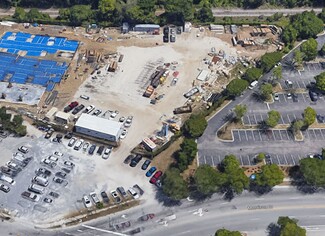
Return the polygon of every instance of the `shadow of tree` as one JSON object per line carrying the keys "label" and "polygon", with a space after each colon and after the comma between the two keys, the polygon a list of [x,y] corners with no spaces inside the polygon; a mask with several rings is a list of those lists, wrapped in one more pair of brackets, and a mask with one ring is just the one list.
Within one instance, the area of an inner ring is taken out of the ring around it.
{"label": "shadow of tree", "polygon": [[309,185],[304,178],[303,175],[300,170],[299,166],[295,166],[291,168],[289,172],[289,176],[292,180],[291,183],[292,185],[297,187],[297,189],[303,193],[308,194],[312,194],[318,192],[319,190],[317,187]]}
{"label": "shadow of tree", "polygon": [[268,236],[280,236],[281,232],[281,230],[280,226],[274,223],[270,223],[267,228]]}
{"label": "shadow of tree", "polygon": [[254,183],[251,183],[249,188],[250,190],[251,191],[252,191],[257,194],[260,195],[266,194],[272,191],[272,187],[268,186],[261,186]]}
{"label": "shadow of tree", "polygon": [[181,205],[181,201],[179,200],[175,200],[171,198],[164,194],[164,191],[163,193],[162,188],[155,187],[157,190],[155,196],[156,200],[161,203],[164,205],[162,206],[170,207],[175,206],[179,206]]}

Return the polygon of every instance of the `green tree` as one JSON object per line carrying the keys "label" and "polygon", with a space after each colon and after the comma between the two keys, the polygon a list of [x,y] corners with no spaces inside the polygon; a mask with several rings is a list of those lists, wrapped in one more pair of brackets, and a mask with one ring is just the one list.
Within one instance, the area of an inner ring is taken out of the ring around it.
{"label": "green tree", "polygon": [[314,78],[316,81],[316,87],[320,90],[325,91],[325,72],[322,72],[322,73],[314,77]]}
{"label": "green tree", "polygon": [[227,155],[222,162],[222,171],[226,176],[226,180],[224,186],[226,188],[229,190],[233,191],[238,194],[242,192],[244,189],[248,187],[249,181],[248,177],[245,175],[244,170],[240,168],[239,162],[235,156],[233,155]]}
{"label": "green tree", "polygon": [[279,184],[283,182],[284,175],[283,173],[277,165],[273,164],[269,165],[266,165],[262,166],[261,171],[260,173],[256,174],[256,178],[255,183],[260,186],[265,186],[272,187]]}
{"label": "green tree", "polygon": [[304,60],[306,61],[310,61],[316,58],[316,57],[318,53],[317,48],[318,44],[316,40],[312,38],[309,39],[301,45],[301,52],[302,52],[304,56]]}
{"label": "green tree", "polygon": [[189,21],[193,19],[194,18],[193,1],[191,0],[177,0],[179,1],[171,0],[165,0],[165,5],[164,3],[165,11],[165,15],[167,18],[168,22],[175,23],[184,23],[185,21]]}
{"label": "green tree", "polygon": [[279,217],[277,222],[280,227],[281,233],[280,231],[280,236],[306,236],[306,230],[298,226],[297,223],[298,221],[295,219],[291,219],[288,217]]}
{"label": "green tree", "polygon": [[17,127],[14,129],[14,131],[15,133],[20,136],[25,136],[27,133],[27,127],[25,125],[21,125]]}
{"label": "green tree", "polygon": [[323,21],[316,16],[315,12],[311,11],[310,12],[306,11],[305,12],[295,15],[291,18],[292,23],[291,24],[298,32],[298,38],[301,39],[315,38],[317,34],[323,31]]}
{"label": "green tree", "polygon": [[277,63],[281,61],[283,54],[280,52],[271,52],[273,53],[268,53],[264,54],[261,58],[261,69],[265,72],[267,72],[271,70]]}
{"label": "green tree", "polygon": [[191,115],[190,117],[185,123],[183,127],[184,131],[184,134],[192,138],[197,138],[201,136],[204,132],[207,126],[207,122],[204,116],[202,115]]}
{"label": "green tree", "polygon": [[295,68],[298,70],[302,70],[303,68],[303,56],[300,50],[295,50],[294,53],[294,60],[293,60]]}
{"label": "green tree", "polygon": [[194,177],[195,186],[200,193],[207,196],[212,194],[218,191],[221,186],[224,185],[225,181],[225,175],[222,174],[209,165],[200,165],[195,172]]}
{"label": "green tree", "polygon": [[93,14],[93,12],[90,5],[74,5],[74,6],[70,8],[70,16],[69,18],[72,24],[76,25],[80,25],[85,22],[90,22],[92,18]]}
{"label": "green tree", "polygon": [[319,53],[319,55],[324,57],[325,55],[325,43],[320,50]]}
{"label": "green tree", "polygon": [[209,22],[213,22],[214,20],[214,18],[211,8],[206,6],[205,4],[195,15],[198,20],[203,23]]}
{"label": "green tree", "polygon": [[278,123],[281,117],[280,113],[278,111],[272,110],[268,112],[268,117],[266,121],[267,126],[272,127],[272,128],[276,126]]}
{"label": "green tree", "polygon": [[279,67],[274,68],[273,73],[273,77],[278,80],[278,79],[282,79],[282,66],[277,66]]}
{"label": "green tree", "polygon": [[307,126],[309,126],[315,122],[316,117],[317,113],[316,112],[313,108],[309,107],[307,107],[304,111],[304,115],[303,113],[304,119],[304,124]]}
{"label": "green tree", "polygon": [[244,104],[239,104],[235,106],[234,109],[235,117],[236,121],[240,121],[245,114],[246,114],[247,110],[247,106]]}
{"label": "green tree", "polygon": [[294,134],[293,135],[299,134],[298,133],[302,128],[304,125],[304,121],[300,120],[295,120],[297,121],[292,122],[290,128],[289,127],[290,131]]}
{"label": "green tree", "polygon": [[13,120],[12,121],[14,126],[21,126],[23,122],[23,119],[21,115],[14,115]]}
{"label": "green tree", "polygon": [[304,178],[304,179],[308,185],[319,187],[325,187],[325,161],[321,160],[317,158],[304,158],[300,160],[300,170]]}
{"label": "green tree", "polygon": [[248,87],[248,82],[246,80],[240,79],[235,79],[231,81],[230,82],[226,87],[227,93],[231,96],[237,96],[241,95],[244,90]]}
{"label": "green tree", "polygon": [[225,229],[220,229],[216,231],[215,236],[241,236],[241,233],[238,231],[232,231]]}
{"label": "green tree", "polygon": [[259,163],[265,160],[265,153],[259,153],[255,158],[256,162]]}
{"label": "green tree", "polygon": [[197,144],[194,139],[185,138],[180,146],[181,148],[181,150],[177,152],[175,156],[176,158],[177,164],[176,162],[176,167],[182,172],[187,169],[188,165],[189,165],[192,163],[196,156],[197,152]]}
{"label": "green tree", "polygon": [[296,41],[296,40],[298,36],[298,31],[291,25],[290,25],[284,29],[282,35],[282,40],[287,44],[291,44]]}
{"label": "green tree", "polygon": [[273,87],[270,83],[266,83],[262,85],[261,85],[260,89],[260,93],[262,100],[267,100],[271,98],[271,95],[273,91]]}
{"label": "green tree", "polygon": [[26,17],[26,13],[24,9],[20,7],[16,7],[18,8],[15,8],[15,12],[13,16],[14,18],[21,22],[21,21],[25,21]]}
{"label": "green tree", "polygon": [[169,168],[164,174],[162,178],[162,189],[165,194],[171,198],[175,200],[180,200],[188,196],[188,187],[186,181],[181,177],[180,172],[178,169],[174,168]]}
{"label": "green tree", "polygon": [[259,79],[262,75],[263,71],[261,69],[253,67],[254,68],[251,68],[247,69],[243,77],[246,80],[250,83],[254,81]]}
{"label": "green tree", "polygon": [[106,14],[107,12],[111,12],[115,9],[116,5],[116,0],[99,0],[98,3],[98,9],[102,14]]}
{"label": "green tree", "polygon": [[320,12],[318,16],[324,23],[325,25],[325,8],[323,8],[321,14]]}

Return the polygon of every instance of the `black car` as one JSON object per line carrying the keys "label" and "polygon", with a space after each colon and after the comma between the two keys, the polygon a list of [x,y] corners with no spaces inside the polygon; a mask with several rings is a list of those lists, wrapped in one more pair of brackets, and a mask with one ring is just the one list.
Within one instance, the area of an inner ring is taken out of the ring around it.
{"label": "black car", "polygon": [[321,123],[325,123],[325,116],[319,115],[316,116],[318,122]]}
{"label": "black car", "polygon": [[146,170],[150,164],[152,162],[149,160],[145,160],[143,164],[142,165],[141,169],[144,170]]}
{"label": "black car", "polygon": [[102,155],[103,152],[105,147],[103,145],[99,146],[99,147],[97,151],[97,154],[100,155]]}
{"label": "black car", "polygon": [[170,42],[175,42],[176,40],[176,36],[174,35],[170,35]]}
{"label": "black car", "polygon": [[56,177],[54,177],[53,180],[56,184],[57,183],[61,184],[65,181],[63,179]]}
{"label": "black car", "polygon": [[133,167],[135,167],[141,160],[142,159],[142,155],[138,154],[131,160],[130,166]]}
{"label": "black car", "polygon": [[266,154],[265,157],[265,161],[267,165],[271,165],[272,164],[270,155]]}
{"label": "black car", "polygon": [[44,176],[48,176],[46,177],[51,176],[52,172],[49,170],[45,168],[40,168],[35,171],[36,175],[41,176],[41,175]]}
{"label": "black car", "polygon": [[169,27],[164,27],[163,32],[163,34],[168,36],[169,32]]}
{"label": "black car", "polygon": [[169,36],[163,36],[163,42],[165,43],[169,43]]}
{"label": "black car", "polygon": [[58,172],[54,175],[56,176],[64,179],[65,178],[67,174],[63,172]]}
{"label": "black car", "polygon": [[104,202],[109,203],[109,198],[105,191],[102,191],[101,193],[101,197],[102,197]]}
{"label": "black car", "polygon": [[144,190],[143,192],[142,188],[139,187],[138,184],[136,184],[132,187],[141,195],[145,194],[144,193]]}
{"label": "black car", "polygon": [[85,106],[82,104],[81,103],[78,107],[74,108],[74,111],[73,109],[72,114],[74,114],[74,115],[81,111],[83,109],[84,109]]}
{"label": "black car", "polygon": [[311,101],[316,102],[318,100],[318,96],[317,93],[313,92],[314,91],[309,91],[309,95],[311,99]]}
{"label": "black car", "polygon": [[133,160],[134,156],[133,155],[129,155],[125,158],[124,163],[125,164],[129,164],[132,158]]}
{"label": "black car", "polygon": [[63,171],[67,173],[70,173],[71,171],[71,170],[63,167],[62,170]]}
{"label": "black car", "polygon": [[88,153],[88,154],[93,155],[94,152],[96,148],[96,145],[94,144],[89,148]]}
{"label": "black car", "polygon": [[49,195],[55,198],[58,198],[59,196],[59,194],[55,192],[50,192]]}

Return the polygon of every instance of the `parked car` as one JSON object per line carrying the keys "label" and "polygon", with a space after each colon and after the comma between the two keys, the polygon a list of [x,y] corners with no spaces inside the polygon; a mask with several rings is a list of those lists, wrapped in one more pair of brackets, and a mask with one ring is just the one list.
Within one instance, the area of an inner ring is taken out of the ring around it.
{"label": "parked car", "polygon": [[298,102],[298,95],[296,94],[292,94],[293,103],[294,102]]}
{"label": "parked car", "polygon": [[83,112],[88,114],[92,112],[95,108],[95,106],[94,105],[90,105],[84,110],[85,111]]}
{"label": "parked car", "polygon": [[113,190],[112,189],[111,194],[114,199],[116,203],[120,203],[121,201],[121,199],[118,195],[116,191],[117,190]]}
{"label": "parked car", "polygon": [[136,184],[132,187],[137,191],[138,191],[138,192],[140,196],[144,194],[144,192],[142,188],[140,188],[138,184]]}
{"label": "parked car", "polygon": [[66,176],[67,174],[63,172],[58,172],[54,175],[63,179],[67,177]]}
{"label": "parked car", "polygon": [[146,177],[149,177],[156,171],[156,167],[151,167],[146,173]]}
{"label": "parked car", "polygon": [[60,151],[56,151],[55,150],[54,155],[61,157],[63,156],[63,153],[59,152]]}
{"label": "parked car", "polygon": [[123,187],[118,187],[117,189],[117,193],[118,191],[122,197],[125,198],[127,197],[127,193],[125,191]]}
{"label": "parked car", "polygon": [[83,147],[83,151],[87,151],[88,148],[90,144],[91,143],[88,142],[84,143]]}
{"label": "parked car", "polygon": [[108,159],[109,155],[110,156],[112,149],[112,147],[107,147],[104,152],[102,158],[104,159]]}
{"label": "parked car", "polygon": [[49,155],[47,159],[51,161],[56,162],[58,161],[58,158],[51,155],[50,156]]}
{"label": "parked car", "polygon": [[25,154],[27,154],[29,150],[27,147],[23,146],[22,146],[18,148],[19,151]]}
{"label": "parked car", "polygon": [[170,42],[175,42],[176,40],[176,36],[174,35],[170,35]]}
{"label": "parked car", "polygon": [[292,94],[290,93],[287,94],[287,99],[292,99]]}
{"label": "parked car", "polygon": [[162,171],[157,171],[151,178],[149,182],[152,184],[156,184],[159,179],[162,175],[163,174]]}
{"label": "parked car", "polygon": [[313,92],[314,91],[309,91],[309,95],[311,99],[311,101],[316,102],[318,100],[318,96],[317,93]]}
{"label": "parked car", "polygon": [[91,99],[88,97],[90,96],[83,95],[81,95],[80,98],[87,100]]}
{"label": "parked car", "polygon": [[99,115],[102,113],[102,110],[98,109],[96,109],[92,115],[98,116]]}
{"label": "parked car", "polygon": [[69,132],[65,134],[64,137],[66,139],[71,139],[72,137],[72,132]]}
{"label": "parked car", "polygon": [[125,121],[125,117],[123,116],[122,115],[118,121],[122,123]]}
{"label": "parked car", "polygon": [[104,202],[109,203],[109,198],[106,192],[104,191],[101,192],[101,197],[102,197]]}
{"label": "parked car", "polygon": [[78,107],[74,108],[74,110],[72,112],[73,115],[75,115],[81,111],[83,109],[84,109],[85,106],[82,104],[81,103]]}
{"label": "parked car", "polygon": [[142,157],[140,154],[137,154],[131,161],[130,166],[133,167],[134,167],[141,161]]}
{"label": "parked car", "polygon": [[133,119],[133,116],[128,116],[124,124],[125,127],[130,127],[132,123]]}
{"label": "parked car", "polygon": [[64,164],[65,165],[71,168],[72,168],[76,165],[75,164],[69,161],[65,161]]}
{"label": "parked car", "polygon": [[24,191],[21,195],[22,197],[29,200],[34,202],[38,202],[40,200],[40,196],[36,194],[26,191]]}
{"label": "parked car", "polygon": [[99,199],[98,198],[96,193],[95,192],[91,192],[90,195],[92,199],[96,205],[100,203]]}
{"label": "parked car", "polygon": [[117,111],[112,112],[110,116],[110,118],[114,119],[119,113],[119,111],[115,110]]}
{"label": "parked car", "polygon": [[278,93],[274,93],[273,95],[274,99],[274,101],[279,101],[279,94]]}
{"label": "parked car", "polygon": [[55,131],[51,129],[48,131],[47,132],[45,135],[45,139],[49,139],[52,135],[54,132]]}
{"label": "parked car", "polygon": [[124,128],[120,136],[120,139],[124,139],[125,138],[127,134],[127,130],[125,129]]}
{"label": "parked car", "polygon": [[134,157],[134,155],[130,154],[132,155],[129,155],[125,158],[124,163],[125,164],[129,164],[130,162]]}
{"label": "parked car", "polygon": [[43,158],[45,159],[42,159],[41,163],[50,167],[50,168],[54,168],[57,164],[53,161],[52,161],[47,158]]}
{"label": "parked car", "polygon": [[88,197],[89,196],[83,196],[83,201],[84,203],[86,208],[91,208],[92,206],[92,204]]}
{"label": "parked car", "polygon": [[105,147],[103,145],[99,146],[99,147],[97,151],[97,154],[100,155],[102,155],[103,152]]}
{"label": "parked car", "polygon": [[88,154],[93,155],[94,152],[96,148],[96,146],[94,143],[89,149]]}
{"label": "parked car", "polygon": [[52,203],[54,201],[50,198],[45,197],[43,200],[45,203]]}
{"label": "parked car", "polygon": [[52,172],[49,170],[45,168],[39,168],[35,171],[36,175],[41,176],[41,175],[43,176],[47,176],[47,177],[51,176]]}
{"label": "parked car", "polygon": [[139,197],[139,196],[135,190],[131,187],[128,189],[128,191],[130,194],[134,199],[138,199]]}
{"label": "parked car", "polygon": [[145,160],[141,167],[142,170],[146,170],[150,164],[152,162],[149,160]]}
{"label": "parked car", "polygon": [[48,194],[51,196],[55,198],[58,198],[59,196],[59,194],[55,192],[52,191]]}
{"label": "parked car", "polygon": [[0,184],[0,190],[6,193],[8,193],[10,191],[10,187],[3,184]]}
{"label": "parked car", "polygon": [[165,43],[169,43],[169,36],[168,35],[164,35],[163,38],[163,42]]}
{"label": "parked car", "polygon": [[70,147],[74,146],[75,142],[76,144],[77,139],[73,137],[72,137],[69,142],[68,145]]}
{"label": "parked car", "polygon": [[286,84],[288,88],[292,88],[293,86],[293,84],[291,80],[285,80],[285,84]]}

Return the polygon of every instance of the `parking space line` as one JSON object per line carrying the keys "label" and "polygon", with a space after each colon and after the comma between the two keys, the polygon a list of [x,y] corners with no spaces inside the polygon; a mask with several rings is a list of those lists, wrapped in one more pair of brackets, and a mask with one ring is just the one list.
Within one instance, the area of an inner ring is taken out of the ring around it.
{"label": "parking space line", "polygon": [[317,140],[317,135],[316,137],[315,129],[312,129],[313,132],[315,137],[315,140]]}
{"label": "parking space line", "polygon": [[305,133],[307,135],[305,136],[309,136],[306,138],[310,139],[309,133],[307,129]]}
{"label": "parking space line", "polygon": [[204,161],[205,163],[203,164],[207,164],[206,157],[204,154],[203,158],[204,156]]}
{"label": "parking space line", "polygon": [[242,160],[242,155],[240,155],[240,159],[243,166],[244,165],[243,158]]}
{"label": "parking space line", "polygon": [[302,81],[302,82],[304,86],[303,88],[306,88],[306,85],[304,81]]}
{"label": "parking space line", "polygon": [[253,131],[252,130],[250,131],[252,135],[254,141],[256,141],[254,135]]}
{"label": "parking space line", "polygon": [[296,83],[298,88],[302,88],[300,86],[300,83],[297,81],[294,82]]}
{"label": "parking space line", "polygon": [[246,130],[244,130],[246,138],[246,141],[249,141],[248,138]]}
{"label": "parking space line", "polygon": [[285,132],[287,136],[287,137],[289,141],[290,139],[287,129],[286,132]]}
{"label": "parking space line", "polygon": [[296,166],[295,161],[293,157],[291,153],[290,155],[294,166],[295,164]]}
{"label": "parking space line", "polygon": [[257,120],[255,114],[252,116],[254,116],[255,124],[257,124]]}
{"label": "parking space line", "polygon": [[284,159],[286,163],[287,166],[288,164],[288,163],[286,155],[284,153]]}
{"label": "parking space line", "polygon": [[250,126],[251,124],[251,122],[248,114],[247,116],[249,124]]}
{"label": "parking space line", "polygon": [[237,131],[239,139],[240,143],[241,142],[241,138],[240,133],[237,129]]}
{"label": "parking space line", "polygon": [[281,131],[279,131],[280,137],[281,139],[279,140],[284,140],[282,137]]}
{"label": "parking space line", "polygon": [[247,156],[249,165],[251,165],[250,159],[248,154]]}
{"label": "parking space line", "polygon": [[286,103],[287,101],[285,94],[283,94],[283,97],[285,101]]}
{"label": "parking space line", "polygon": [[305,103],[306,101],[306,99],[303,93],[302,96]]}
{"label": "parking space line", "polygon": [[213,155],[212,157],[211,155],[212,165],[215,166],[214,161]]}
{"label": "parking space line", "polygon": [[291,120],[288,113],[287,115],[288,120],[289,124],[288,122],[289,125]]}
{"label": "parking space line", "polygon": [[296,118],[295,114],[293,114],[294,120],[297,120],[297,116]]}
{"label": "parking space line", "polygon": [[219,160],[219,163],[221,163],[221,159],[219,154],[218,156]]}
{"label": "parking space line", "polygon": [[263,141],[262,137],[260,133],[260,131],[258,131],[259,137],[260,137],[260,141]]}
{"label": "parking space line", "polygon": [[284,124],[286,123],[284,121],[282,115],[280,115],[280,117],[283,125]]}
{"label": "parking space line", "polygon": [[281,164],[279,159],[278,155],[276,155],[278,162],[278,164]]}
{"label": "parking space line", "polygon": [[314,64],[313,64],[310,65],[312,66],[315,71],[316,69]]}

